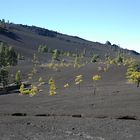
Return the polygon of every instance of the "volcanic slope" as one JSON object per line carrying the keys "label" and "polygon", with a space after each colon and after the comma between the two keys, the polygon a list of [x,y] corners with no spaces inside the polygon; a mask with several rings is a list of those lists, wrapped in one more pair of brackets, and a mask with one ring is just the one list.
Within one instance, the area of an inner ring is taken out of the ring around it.
{"label": "volcanic slope", "polygon": [[47,45],[48,48],[53,49],[57,49],[61,51],[80,52],[86,51],[86,56],[90,56],[94,54],[98,54],[101,57],[105,57],[105,55],[114,56],[120,52],[122,52],[130,56],[139,56],[139,53],[138,53],[134,51],[128,51],[130,50],[120,48],[119,46],[114,44],[112,45],[100,44],[102,43],[96,42],[92,42],[75,36],[71,36],[63,34],[57,32],[42,28],[34,26],[30,26],[19,24],[14,24],[10,23],[12,24],[6,24],[6,28],[4,29],[1,28],[0,33],[0,41],[6,42],[7,43],[12,46],[20,53],[26,57],[26,56],[30,58],[33,54],[35,52],[38,50],[38,46],[43,44]]}

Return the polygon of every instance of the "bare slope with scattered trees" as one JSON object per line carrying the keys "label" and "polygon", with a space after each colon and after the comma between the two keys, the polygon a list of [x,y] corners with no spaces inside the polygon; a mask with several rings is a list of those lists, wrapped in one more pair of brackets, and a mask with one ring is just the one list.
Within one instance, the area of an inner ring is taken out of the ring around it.
{"label": "bare slope with scattered trees", "polygon": [[140,63],[137,61],[139,57],[139,53],[123,49],[107,40],[105,44],[85,40],[78,37],[65,35],[60,33],[33,26],[19,25],[7,22],[1,19],[0,24],[0,140],[25,140],[29,139],[44,140],[71,140],[69,139],[78,140],[139,140],[140,136],[140,96],[139,92],[140,80]]}
{"label": "bare slope with scattered trees", "polygon": [[29,26],[20,24],[6,23],[4,22],[6,21],[1,21],[0,32],[0,41],[2,41],[7,43],[11,46],[12,46],[18,51],[24,55],[28,57],[29,57],[37,50],[39,45],[47,45],[48,48],[53,49],[57,49],[61,51],[79,52],[83,52],[82,51],[88,56],[93,54],[97,54],[101,57],[105,57],[106,55],[113,56],[117,54],[118,54],[118,52],[124,53],[131,56],[137,56],[140,54],[139,53],[125,49],[120,48],[120,46],[115,44],[111,43],[108,41],[107,40],[105,44],[102,44],[98,42],[93,42],[80,38],[76,36],[71,36],[59,33],[55,31],[53,31],[46,29],[34,26]]}

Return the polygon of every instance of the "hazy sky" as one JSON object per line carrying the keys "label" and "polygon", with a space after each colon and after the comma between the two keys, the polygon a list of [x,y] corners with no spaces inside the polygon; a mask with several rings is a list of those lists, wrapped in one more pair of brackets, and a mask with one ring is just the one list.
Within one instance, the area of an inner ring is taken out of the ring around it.
{"label": "hazy sky", "polygon": [[113,44],[120,44],[121,47],[126,48],[132,49],[136,50],[140,52],[140,0],[0,0],[0,17],[10,21],[11,22],[25,24],[30,25],[34,25],[43,27],[63,33],[71,35],[75,35],[92,41],[96,41],[104,43],[108,40]]}

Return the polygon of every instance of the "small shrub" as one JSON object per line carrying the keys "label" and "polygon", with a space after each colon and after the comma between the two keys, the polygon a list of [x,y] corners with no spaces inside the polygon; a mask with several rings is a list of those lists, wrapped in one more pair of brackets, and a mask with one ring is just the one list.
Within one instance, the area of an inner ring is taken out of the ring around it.
{"label": "small shrub", "polygon": [[128,66],[128,67],[126,75],[126,79],[127,78],[129,83],[136,83],[137,85],[137,87],[139,87],[140,79],[140,64],[138,62],[134,61]]}
{"label": "small shrub", "polygon": [[91,59],[91,62],[94,63],[98,61],[99,55],[96,54],[95,53]]}
{"label": "small shrub", "polygon": [[96,94],[96,83],[95,82],[96,82],[100,80],[101,80],[101,76],[99,75],[94,75],[92,78],[93,82],[94,80],[94,85],[93,84],[94,90],[94,94]]}
{"label": "small shrub", "polygon": [[31,97],[36,95],[36,94],[38,90],[36,86],[31,85],[31,89],[26,89],[24,88],[24,84],[21,84],[20,89],[19,90],[21,95],[30,95]]}
{"label": "small shrub", "polygon": [[68,88],[69,86],[69,84],[67,82],[64,86],[64,88]]}
{"label": "small shrub", "polygon": [[128,82],[132,83],[136,83],[137,85],[137,87],[139,87],[140,79],[140,72],[136,71],[129,73],[128,77],[127,75]]}
{"label": "small shrub", "polygon": [[54,51],[53,49],[52,58],[54,60],[60,60],[58,59],[60,55],[60,51],[56,49]]}
{"label": "small shrub", "polygon": [[56,94],[56,85],[55,81],[52,77],[48,80],[50,81],[48,82],[50,87],[49,88],[49,95],[51,96]]}
{"label": "small shrub", "polygon": [[80,91],[80,86],[83,81],[83,75],[78,75],[77,77],[76,75],[75,81],[75,85],[79,85],[79,89]]}
{"label": "small shrub", "polygon": [[48,52],[48,48],[47,45],[39,45],[38,50],[39,53],[47,53]]}

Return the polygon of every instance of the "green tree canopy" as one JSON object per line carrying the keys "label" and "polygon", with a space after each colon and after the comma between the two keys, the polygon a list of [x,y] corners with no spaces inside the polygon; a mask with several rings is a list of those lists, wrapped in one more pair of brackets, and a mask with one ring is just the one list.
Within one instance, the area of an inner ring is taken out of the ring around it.
{"label": "green tree canopy", "polygon": [[4,89],[8,83],[8,71],[5,67],[1,67],[3,68],[0,68],[0,84],[1,84]]}
{"label": "green tree canopy", "polygon": [[10,65],[16,65],[17,63],[17,55],[15,51],[12,47],[10,47],[5,43],[1,42],[0,45],[0,67]]}
{"label": "green tree canopy", "polygon": [[48,48],[47,45],[39,45],[38,50],[38,52],[47,53],[48,52]]}
{"label": "green tree canopy", "polygon": [[52,58],[56,60],[58,60],[58,59],[60,55],[60,51],[56,49],[54,51],[53,49],[53,54]]}

